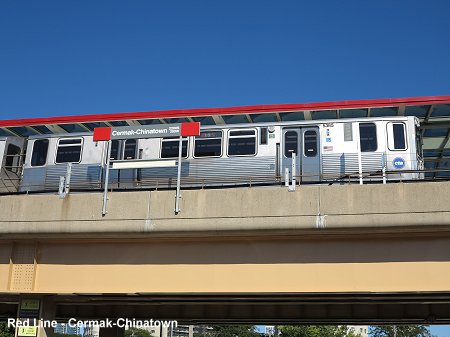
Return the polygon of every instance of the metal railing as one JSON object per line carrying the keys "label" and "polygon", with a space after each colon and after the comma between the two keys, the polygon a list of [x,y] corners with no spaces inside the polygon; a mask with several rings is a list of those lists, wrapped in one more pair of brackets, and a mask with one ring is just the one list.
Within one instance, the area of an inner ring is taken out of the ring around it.
{"label": "metal railing", "polygon": [[[181,186],[185,189],[198,189],[240,186],[250,187],[268,185],[284,185],[286,181],[286,176],[261,174],[263,175],[220,176],[202,177],[181,176]],[[383,183],[414,181],[419,182],[450,180],[450,168],[442,168],[411,170],[386,170],[382,169],[362,172],[363,183]],[[60,176],[66,177],[66,171],[58,177],[52,177],[52,180],[47,179],[40,182],[31,182],[27,183],[17,174],[2,167],[0,177],[0,193],[5,194],[35,192],[58,192],[60,184]],[[122,178],[118,181],[114,178],[110,179],[108,189],[109,191],[120,190],[149,189],[147,190],[176,189],[176,177],[136,178],[140,175],[128,178]],[[289,181],[294,182],[295,186],[300,186],[306,184],[352,184],[359,183],[360,175],[359,171],[342,174],[324,174],[298,173],[289,176]],[[68,188],[72,191],[97,191],[103,188],[104,184],[101,175],[95,178],[87,178],[84,174],[72,170]]]}

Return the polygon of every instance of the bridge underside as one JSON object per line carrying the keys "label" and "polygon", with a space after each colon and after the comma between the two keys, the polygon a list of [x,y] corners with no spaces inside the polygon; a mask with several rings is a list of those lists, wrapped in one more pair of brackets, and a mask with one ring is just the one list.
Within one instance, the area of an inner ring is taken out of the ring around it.
{"label": "bridge underside", "polygon": [[314,238],[298,235],[267,238],[246,237],[240,238],[226,237],[197,239],[187,238],[148,240],[124,240],[115,242],[70,240],[32,243],[14,241],[0,245],[2,253],[1,275],[0,316],[7,317],[18,310],[14,306],[21,297],[44,297],[52,299],[56,304],[56,318],[61,320],[73,317],[90,319],[115,317],[177,319],[181,321],[201,323],[223,322],[358,323],[394,322],[405,323],[450,323],[450,233],[441,231],[437,233],[409,233],[403,235],[366,233],[353,236],[329,235]]}
{"label": "bridge underside", "polygon": [[[270,324],[421,324],[450,324],[450,293],[394,293],[390,294],[356,293],[348,294],[272,294],[257,295],[239,294],[205,295],[132,295],[80,295],[66,296],[60,295],[44,296],[56,303],[55,319],[66,322],[71,318],[89,320],[126,318],[139,320],[150,319],[172,320],[192,324],[248,323],[255,324],[261,323]],[[16,316],[19,297],[14,296],[2,296],[0,306],[0,320]]]}
{"label": "bridge underside", "polygon": [[306,186],[291,194],[282,188],[263,188],[190,191],[183,191],[182,213],[173,215],[173,191],[114,193],[110,195],[110,214],[101,218],[101,194],[72,194],[62,201],[53,195],[27,195],[0,197],[0,317],[9,317],[17,312],[17,303],[22,298],[41,298],[55,303],[55,317],[62,320],[72,317],[87,319],[113,317],[172,319],[188,322],[359,323],[393,322],[406,323],[450,323],[450,220],[448,208],[449,183],[435,184],[416,183],[360,186]]}

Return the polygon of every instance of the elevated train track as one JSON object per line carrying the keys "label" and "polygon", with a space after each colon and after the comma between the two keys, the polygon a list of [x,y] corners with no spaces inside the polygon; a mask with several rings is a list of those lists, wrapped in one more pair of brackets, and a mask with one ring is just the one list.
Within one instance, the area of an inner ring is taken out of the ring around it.
{"label": "elevated train track", "polygon": [[52,194],[0,196],[0,303],[0,316],[8,315],[20,298],[42,298],[55,304],[55,317],[62,320],[72,316],[88,319],[123,316],[133,318],[164,318],[196,323],[255,322],[373,323],[380,322],[413,323],[450,323],[450,214],[447,197],[450,192],[449,182],[332,186],[305,186],[292,193],[281,187],[183,191],[180,215],[173,214],[174,191],[145,191],[110,194],[110,211],[106,217],[100,216],[101,193],[75,193],[62,200]]}
{"label": "elevated train track", "polygon": [[450,153],[450,96],[401,99],[338,102],[295,105],[263,106],[82,116],[6,121],[0,121],[2,135],[30,136],[34,134],[91,131],[94,127],[157,123],[170,123],[188,120],[217,125],[238,122],[253,122],[396,115],[413,115],[421,119],[427,179],[437,181],[381,184],[305,185],[292,192],[281,186],[233,188],[183,190],[180,215],[173,214],[174,190],[110,192],[109,213],[101,217],[101,193],[75,192],[60,200],[55,194],[0,195],[0,318],[12,317],[21,298],[39,298],[54,310],[54,318],[64,320],[73,316],[88,319],[115,317],[174,319],[196,323],[262,322],[267,323],[386,323],[449,324],[450,319],[450,209],[448,202],[450,183],[442,180],[449,176],[447,164]]}

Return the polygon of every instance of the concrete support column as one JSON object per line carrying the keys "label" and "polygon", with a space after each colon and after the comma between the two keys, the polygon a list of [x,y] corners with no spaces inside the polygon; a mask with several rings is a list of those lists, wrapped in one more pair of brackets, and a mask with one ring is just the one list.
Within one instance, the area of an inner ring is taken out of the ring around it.
{"label": "concrete support column", "polygon": [[[53,299],[48,298],[44,297],[41,301],[41,308],[40,319],[41,319],[45,322],[49,322],[54,320],[55,318],[56,306],[53,300]],[[43,328],[38,328],[38,333],[37,337],[54,337],[54,328],[50,326],[47,326]]]}
{"label": "concrete support column", "polygon": [[119,327],[115,326],[111,328],[100,328],[99,335],[99,337],[124,337],[125,328],[123,327]]}
{"label": "concrete support column", "polygon": [[162,337],[166,337],[170,336],[169,331],[170,330],[166,327],[161,327],[159,328],[160,330],[159,336]]}

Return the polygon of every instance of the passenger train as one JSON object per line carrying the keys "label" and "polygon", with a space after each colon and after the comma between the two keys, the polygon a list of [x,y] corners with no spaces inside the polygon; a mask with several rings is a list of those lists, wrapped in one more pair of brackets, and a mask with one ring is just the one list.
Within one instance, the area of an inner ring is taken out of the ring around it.
{"label": "passenger train", "polygon": [[[366,180],[381,180],[380,172],[384,169],[398,173],[389,175],[388,179],[401,179],[408,180],[421,179],[423,175],[415,171],[423,169],[419,121],[414,117],[384,117],[378,118],[323,120],[213,126],[202,126],[200,136],[183,138],[182,145],[182,186],[225,186],[253,184],[278,184],[284,182],[286,169],[291,170],[293,157],[296,162],[298,181],[302,183],[321,183],[355,178],[360,170],[364,173]],[[88,189],[103,188],[108,148],[107,142],[94,142],[92,133],[41,135],[31,136],[27,139],[16,137],[0,138],[0,154],[2,161],[0,192],[30,192],[58,190],[60,177],[66,175],[67,167],[71,164],[71,189]],[[174,164],[178,157],[179,138],[150,138],[142,139],[112,140],[109,157],[113,166],[115,162],[146,162],[155,164],[145,168],[110,169],[109,185],[114,188],[144,188],[173,187],[176,183],[177,168]]]}

